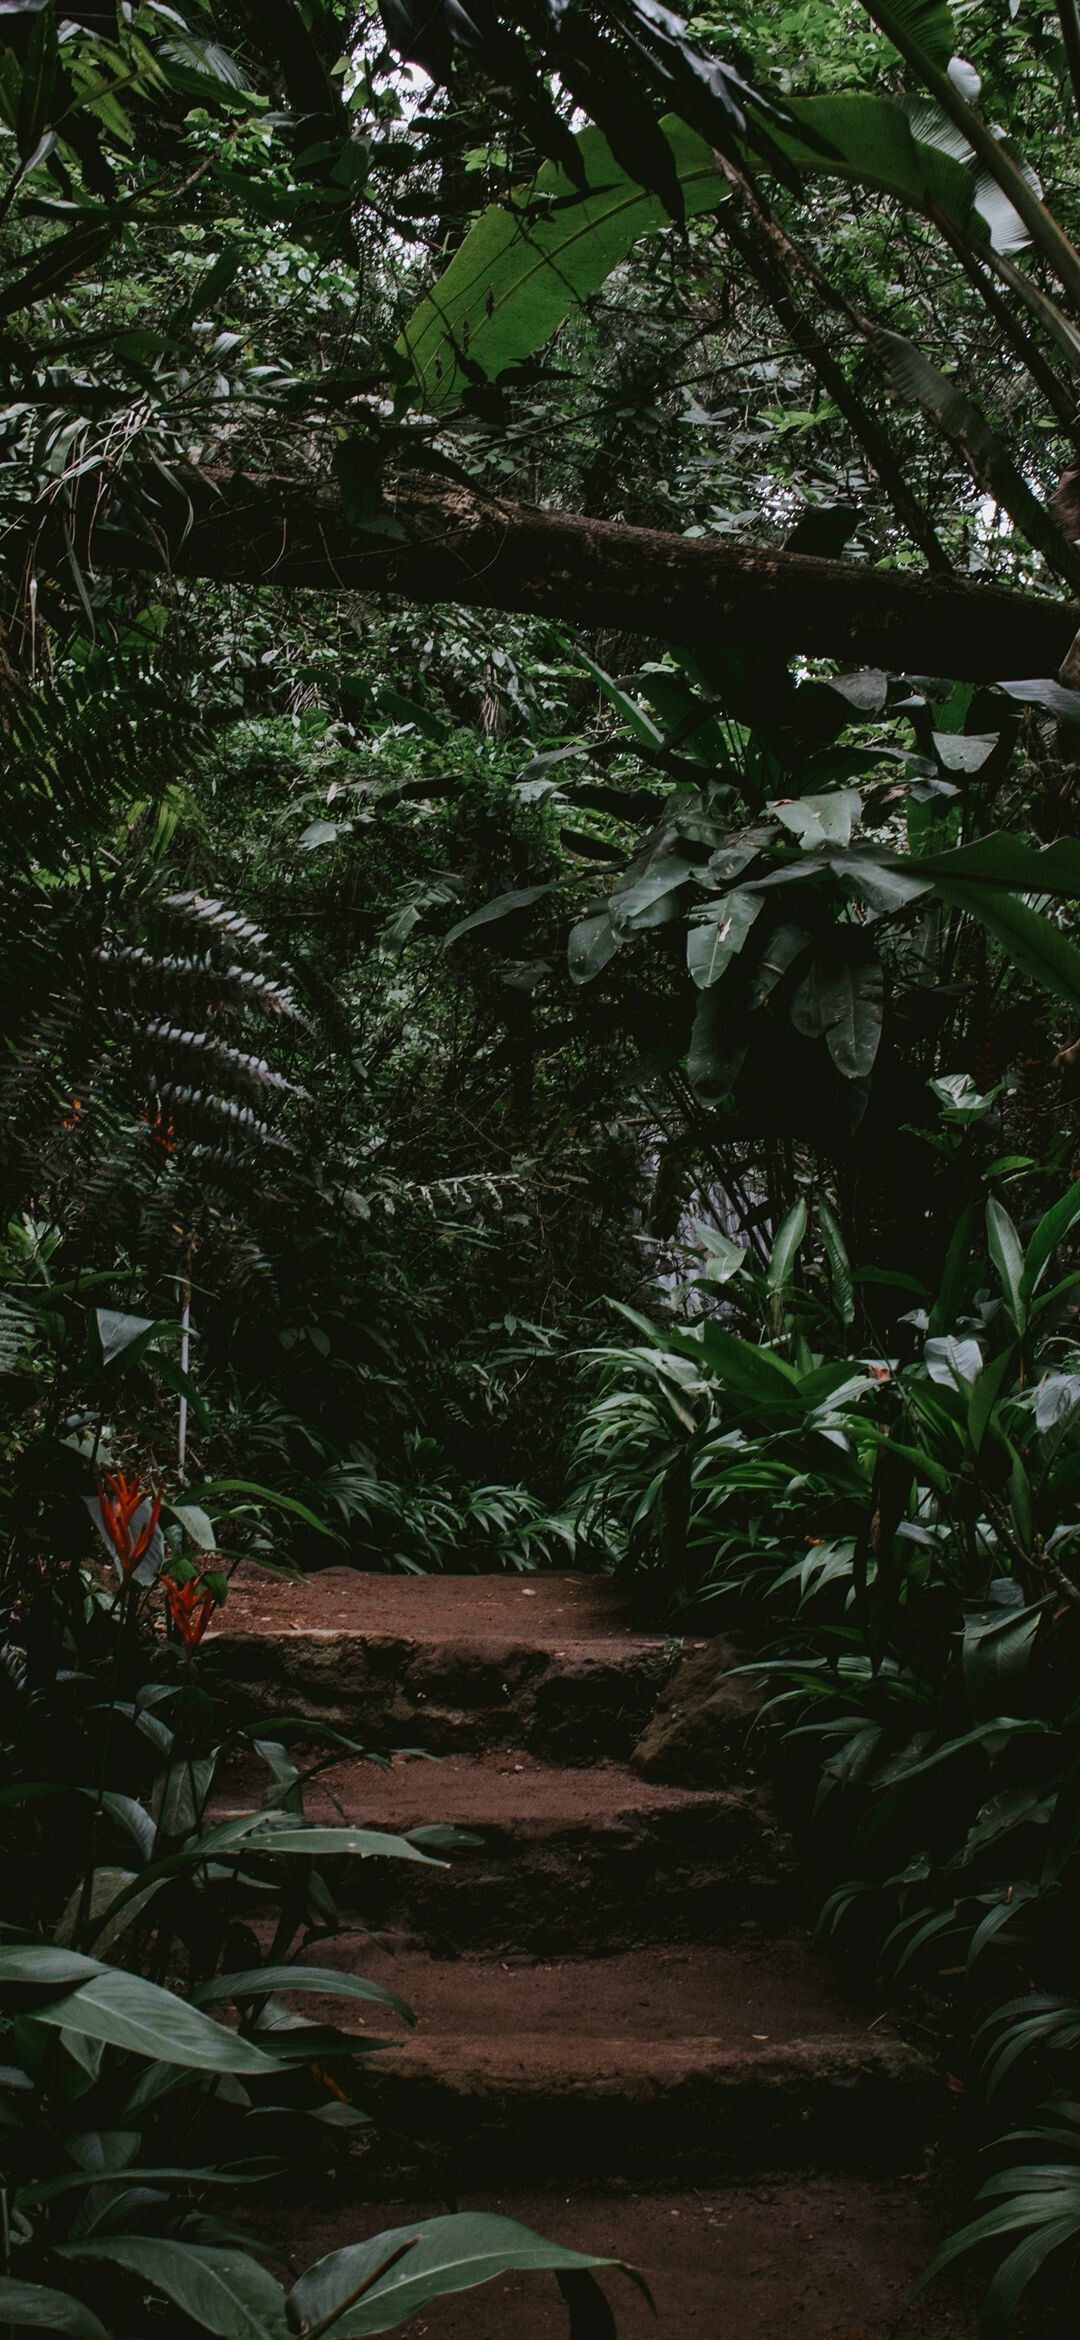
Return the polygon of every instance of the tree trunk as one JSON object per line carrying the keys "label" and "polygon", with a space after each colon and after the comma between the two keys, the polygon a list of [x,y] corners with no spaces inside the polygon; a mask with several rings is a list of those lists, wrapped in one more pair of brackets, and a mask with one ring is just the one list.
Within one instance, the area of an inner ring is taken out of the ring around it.
{"label": "tree trunk", "polygon": [[671,642],[757,649],[785,659],[796,652],[889,669],[988,680],[1054,675],[1068,651],[1080,614],[1064,603],[958,580],[697,539],[531,507],[440,482],[406,477],[386,491],[386,516],[397,533],[351,525],[335,486],[273,477],[191,471],[181,477],[189,504],[162,513],[156,537],[123,525],[114,511],[95,526],[90,550],[96,567],[148,569],[241,584],[385,593],[422,604],[459,603]]}

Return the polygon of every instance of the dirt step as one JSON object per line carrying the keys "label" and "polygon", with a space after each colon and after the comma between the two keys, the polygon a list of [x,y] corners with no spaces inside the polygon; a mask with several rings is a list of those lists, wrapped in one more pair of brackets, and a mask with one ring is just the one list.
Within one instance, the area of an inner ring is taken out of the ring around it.
{"label": "dirt step", "polygon": [[[638,1950],[597,1959],[435,1959],[339,1942],[320,1947],[319,1956],[389,1983],[418,2012],[418,2028],[380,2054],[363,2073],[363,2095],[384,2127],[436,2153],[441,2181],[453,2186],[624,2178],[705,2179],[787,2166],[911,2168],[940,2104],[938,2082],[925,2055],[891,2032],[877,2009],[851,2012],[803,1937],[719,1947]],[[385,2040],[389,2024],[377,2008],[361,2020],[353,2002],[306,1999],[306,2011]]]}
{"label": "dirt step", "polygon": [[[804,1885],[760,1791],[689,1791],[647,1782],[619,1764],[599,1763],[587,1769],[546,1765],[522,1749],[471,1757],[396,1759],[388,1772],[361,1761],[332,1766],[309,1786],[304,1800],[309,1820],[406,1830],[435,1822],[477,1833],[480,1844],[453,1850],[438,1870],[399,1861],[328,1860],[323,1863],[339,1906],[441,1953],[517,1948],[547,1953],[606,1950],[648,1942],[723,1939],[751,1921],[780,1931],[794,1923],[805,1902]],[[247,1765],[235,1768],[216,1816],[257,1803],[265,1789],[266,1770]]]}
{"label": "dirt step", "polygon": [[[599,2251],[634,2264],[646,2276],[656,2302],[655,2316],[628,2279],[614,2271],[600,2277],[615,2314],[619,2340],[890,2340],[904,2300],[941,2239],[945,2217],[935,2185],[817,2176],[749,2186],[719,2186],[638,2196],[629,2189],[599,2193],[499,2193],[459,2204],[511,2217],[573,2248]],[[534,2340],[567,2340],[567,2312],[551,2275],[515,2275],[435,2303],[398,2330],[398,2340]],[[431,2199],[420,2204],[328,2210],[323,2202],[292,2218],[295,2246],[289,2254],[296,2272],[320,2255],[416,2216],[439,2215],[446,2203]],[[973,2340],[975,2321],[962,2291],[938,2284],[920,2300],[901,2330],[921,2340]]]}
{"label": "dirt step", "polygon": [[384,1578],[346,1569],[331,1569],[292,1584],[245,1568],[234,1582],[220,1624],[206,1646],[213,1676],[254,1713],[298,1713],[347,1731],[374,1748],[419,1745],[435,1752],[521,1745],[564,1762],[630,1754],[680,1656],[679,1644],[634,1631],[624,1595],[606,1579],[561,1574],[532,1578]]}

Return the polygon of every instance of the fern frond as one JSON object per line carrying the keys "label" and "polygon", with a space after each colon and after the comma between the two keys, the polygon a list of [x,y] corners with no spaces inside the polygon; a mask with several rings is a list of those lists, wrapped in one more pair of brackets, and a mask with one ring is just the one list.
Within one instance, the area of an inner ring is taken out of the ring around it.
{"label": "fern frond", "polygon": [[268,936],[241,914],[216,898],[204,896],[196,891],[167,896],[163,906],[174,914],[211,927],[218,934],[229,939],[235,944],[243,943],[250,949],[268,951],[270,947]]}
{"label": "fern frond", "polygon": [[186,1029],[162,1018],[139,1027],[144,1039],[170,1052],[178,1052],[183,1060],[191,1055],[199,1064],[211,1064],[219,1078],[234,1078],[239,1085],[246,1085],[255,1090],[270,1089],[282,1094],[305,1095],[301,1089],[268,1063],[265,1058],[234,1048],[214,1039],[208,1030]]}

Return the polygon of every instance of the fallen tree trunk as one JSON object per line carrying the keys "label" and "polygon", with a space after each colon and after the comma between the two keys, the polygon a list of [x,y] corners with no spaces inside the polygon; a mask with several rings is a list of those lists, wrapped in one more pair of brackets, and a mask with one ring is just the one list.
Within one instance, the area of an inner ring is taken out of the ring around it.
{"label": "fallen tree trunk", "polygon": [[393,595],[417,604],[455,603],[644,636],[675,644],[733,646],[977,680],[1054,675],[1066,656],[1080,617],[1069,605],[948,577],[881,570],[848,562],[697,539],[530,507],[453,485],[409,478],[390,490],[386,508],[401,534],[360,531],[350,523],[336,488],[280,478],[191,471],[182,479],[191,509],[164,515],[156,540],[113,519],[95,529],[92,550],[97,567],[149,569],[231,583]]}

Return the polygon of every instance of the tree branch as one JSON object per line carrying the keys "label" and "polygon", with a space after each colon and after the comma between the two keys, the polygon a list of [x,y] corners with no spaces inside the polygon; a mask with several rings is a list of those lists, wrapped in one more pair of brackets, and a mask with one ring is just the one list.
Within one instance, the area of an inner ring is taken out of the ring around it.
{"label": "tree branch", "polygon": [[784,658],[796,653],[965,679],[1012,679],[1055,674],[1077,629],[1080,613],[1063,603],[969,582],[665,533],[522,505],[456,485],[408,476],[387,491],[385,511],[399,534],[351,525],[336,488],[324,483],[191,470],[179,476],[183,493],[168,510],[156,482],[158,522],[152,536],[143,514],[126,526],[114,505],[96,524],[89,550],[96,568],[148,570],[233,583],[392,595],[419,604],[462,604],[671,642],[749,648]]}

